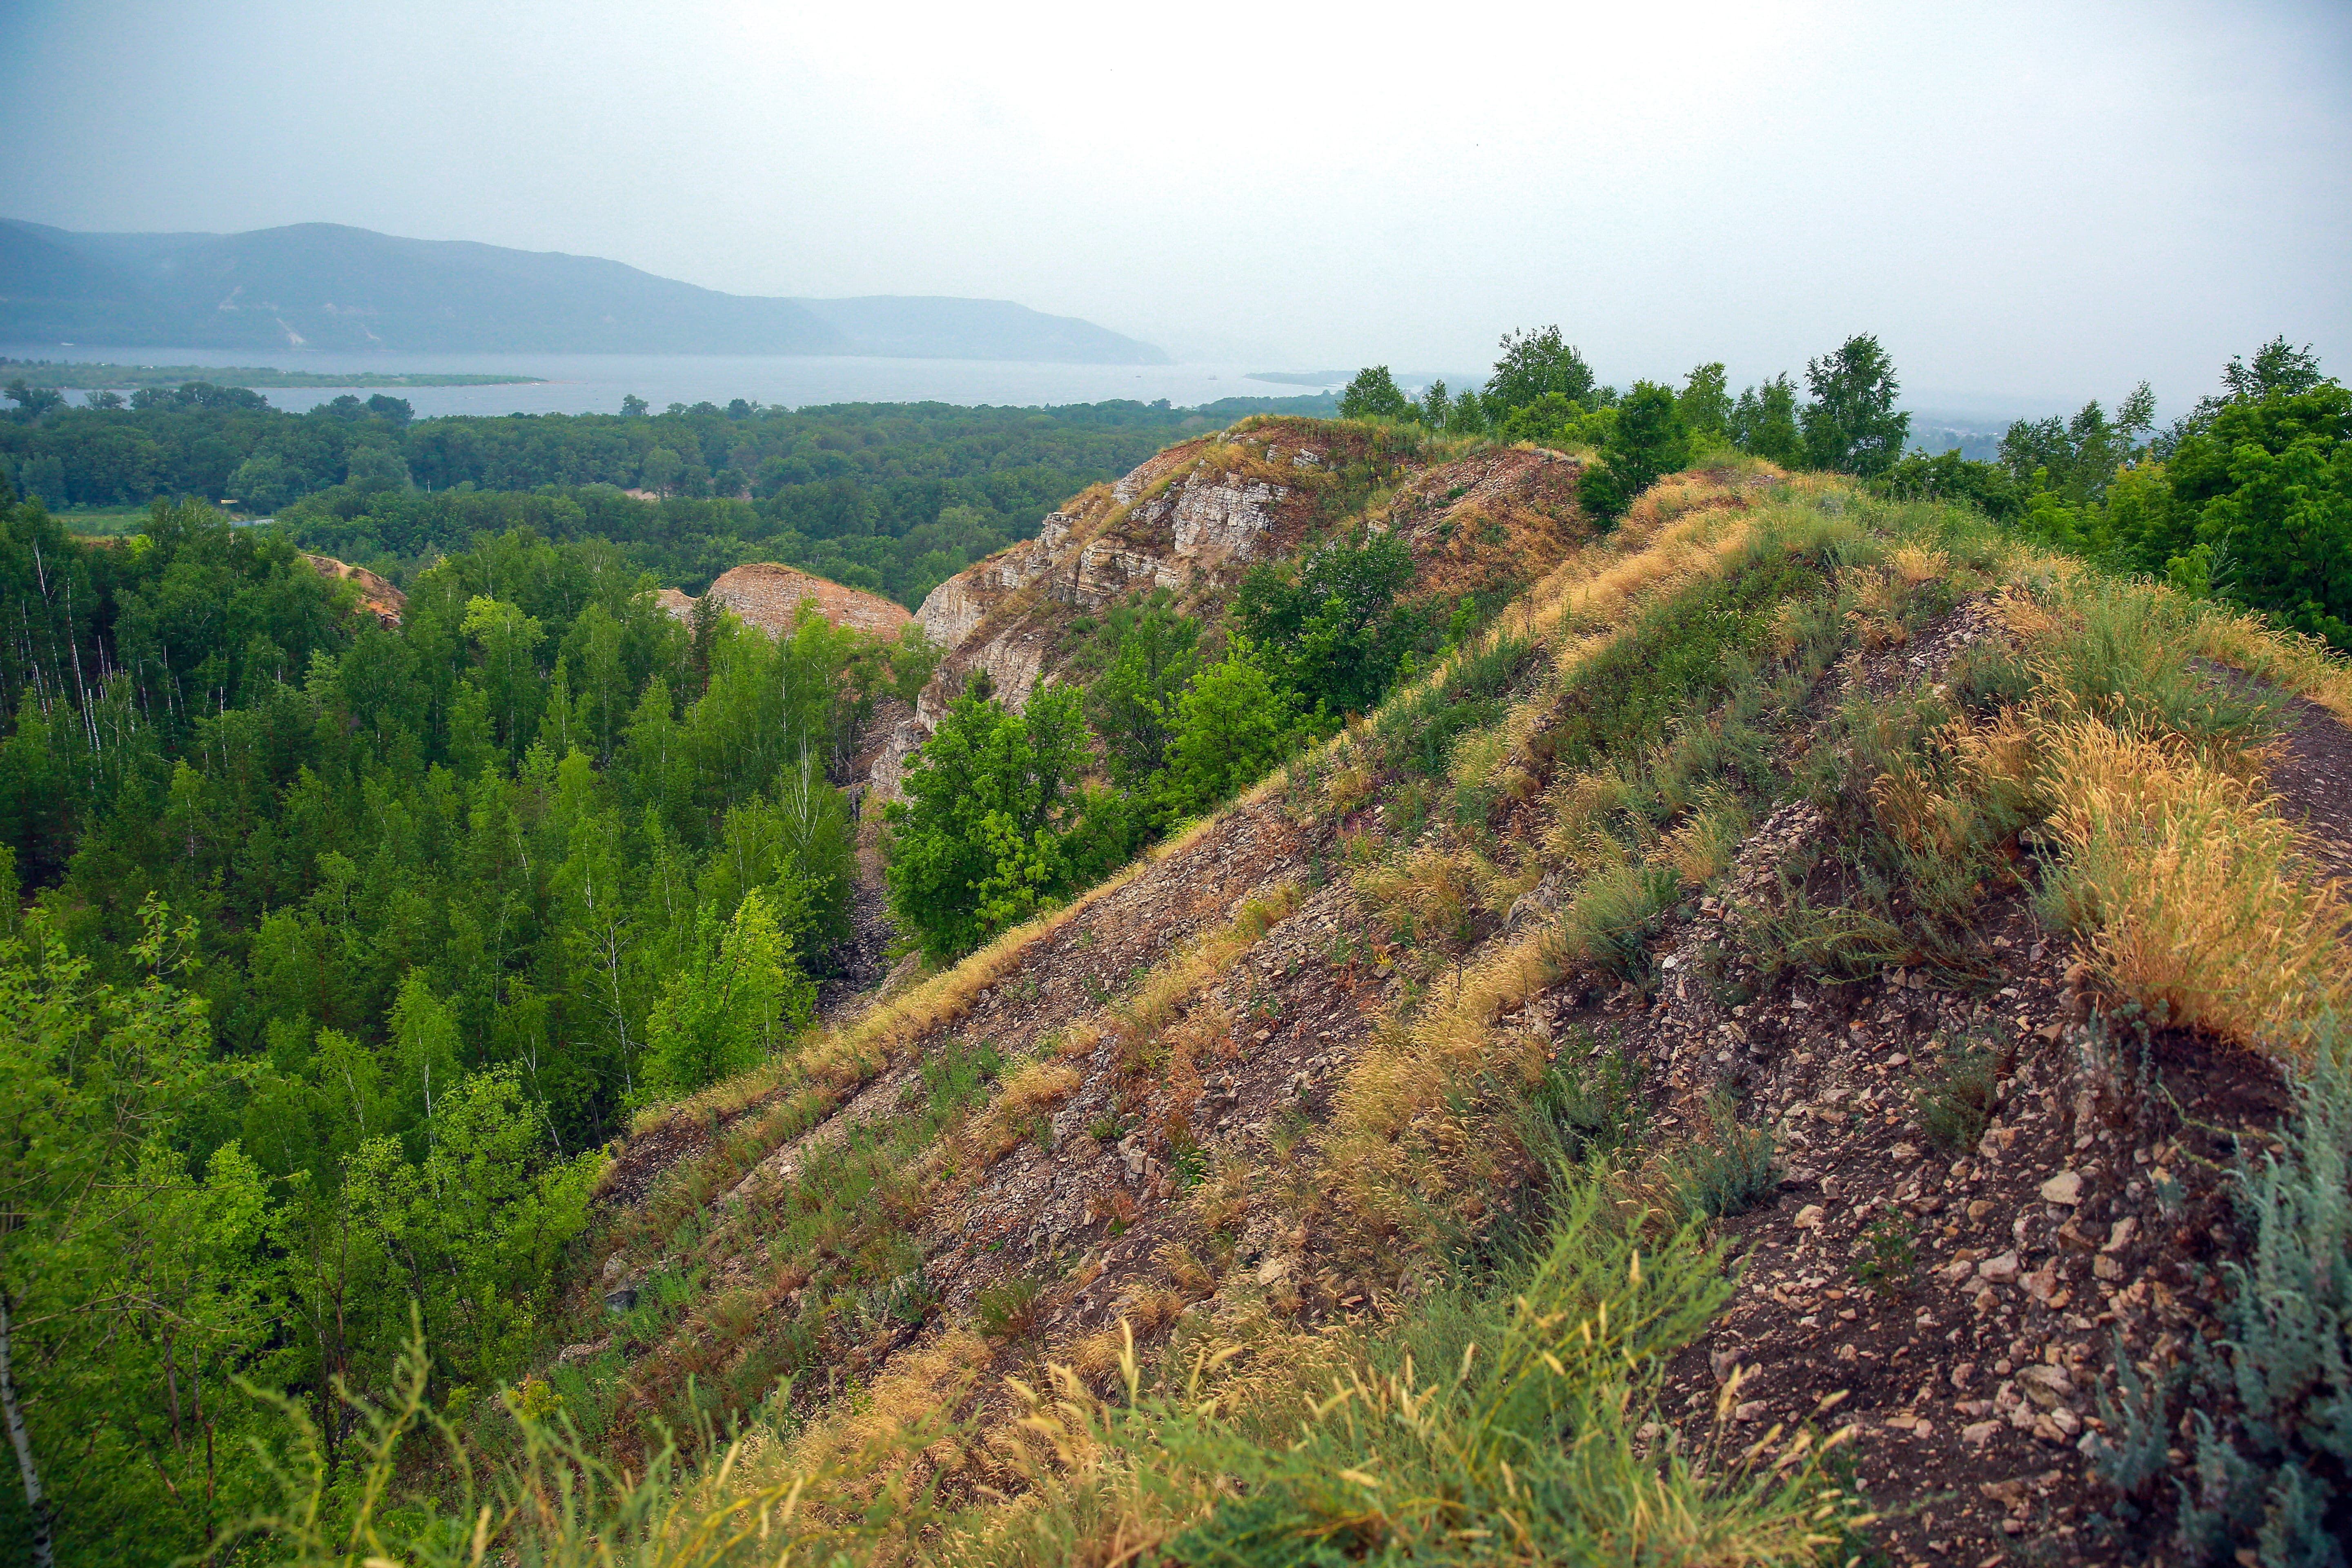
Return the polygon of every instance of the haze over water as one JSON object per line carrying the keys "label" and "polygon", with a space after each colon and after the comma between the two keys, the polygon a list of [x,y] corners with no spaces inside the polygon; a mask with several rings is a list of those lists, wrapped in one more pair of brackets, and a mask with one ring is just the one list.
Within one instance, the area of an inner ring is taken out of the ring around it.
{"label": "haze over water", "polygon": [[670,403],[748,401],[794,407],[835,403],[936,401],[961,405],[1041,405],[1129,399],[1188,406],[1228,397],[1288,397],[1315,389],[1249,379],[1248,371],[1276,367],[1223,364],[1134,365],[818,356],[495,354],[292,352],[274,355],[244,350],[17,345],[0,345],[0,356],[110,363],[259,366],[305,373],[510,374],[545,378],[536,384],[394,388],[339,387],[258,388],[275,407],[300,413],[351,390],[363,395],[384,390],[407,400],[418,416],[618,413],[624,395],[637,395],[658,412]]}

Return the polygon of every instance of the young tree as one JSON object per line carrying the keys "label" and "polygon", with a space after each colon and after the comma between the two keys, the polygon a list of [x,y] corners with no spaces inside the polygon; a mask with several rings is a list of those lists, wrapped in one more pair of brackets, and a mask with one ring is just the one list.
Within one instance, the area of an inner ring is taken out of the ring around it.
{"label": "young tree", "polygon": [[1339,403],[1340,417],[1353,419],[1374,417],[1405,418],[1412,414],[1412,406],[1394,381],[1386,364],[1361,369],[1342,394]]}
{"label": "young tree", "polygon": [[1066,889],[1055,826],[1066,792],[1086,763],[1086,735],[1081,698],[1074,689],[1056,684],[1034,692],[1024,712],[1013,713],[992,700],[968,693],[956,700],[937,731],[918,752],[904,778],[905,799],[886,809],[887,876],[893,912],[932,958],[942,962],[963,953]]}
{"label": "young tree", "polygon": [[1415,408],[1416,416],[1433,430],[1443,431],[1448,429],[1453,415],[1454,402],[1444,381],[1437,379],[1433,381]]}
{"label": "young tree", "polygon": [[1558,325],[1505,334],[1500,341],[1501,353],[1482,397],[1491,417],[1498,418],[1552,392],[1588,409],[1597,404],[1594,373],[1577,348],[1565,342]]}
{"label": "young tree", "polygon": [[1139,787],[1164,765],[1166,751],[1177,723],[1179,698],[1191,681],[1197,661],[1198,622],[1153,605],[1139,609],[1117,605],[1108,615],[1118,650],[1110,664],[1087,689],[1086,706],[1094,729],[1104,743],[1107,769],[1114,782],[1127,788]]}
{"label": "young tree", "polygon": [[1731,413],[1728,427],[1733,443],[1741,450],[1783,467],[1799,467],[1804,456],[1803,437],[1799,423],[1795,389],[1790,377],[1784,373],[1760,384],[1744,389]]}
{"label": "young tree", "polygon": [[807,1025],[814,1010],[814,988],[799,971],[790,940],[782,931],[767,894],[756,888],[744,894],[731,919],[722,921],[715,904],[701,905],[686,964],[669,979],[649,1017],[642,1078],[650,1094],[683,1095],[760,1064]]}
{"label": "young tree", "polygon": [[1290,697],[1270,677],[1245,636],[1236,635],[1229,643],[1224,659],[1205,668],[1181,699],[1176,735],[1170,748],[1162,795],[1172,815],[1179,817],[1196,816],[1255,781],[1283,759],[1297,736]]}
{"label": "young tree", "polygon": [[1728,434],[1734,404],[1727,391],[1726,366],[1718,361],[1696,366],[1689,374],[1683,389],[1676,396],[1676,405],[1684,424],[1693,436],[1722,439]]}
{"label": "young tree", "polygon": [[1808,384],[1814,398],[1801,414],[1807,458],[1813,468],[1872,476],[1882,473],[1900,458],[1908,432],[1909,414],[1895,408],[1899,387],[1893,363],[1874,335],[1862,334],[1849,339],[1832,354],[1808,362]]}
{"label": "young tree", "polygon": [[1656,384],[1638,381],[1615,411],[1616,417],[1602,449],[1600,468],[1587,469],[1580,486],[1580,496],[1588,510],[1610,521],[1622,517],[1633,500],[1663,475],[1684,468],[1689,460],[1689,439],[1673,390]]}

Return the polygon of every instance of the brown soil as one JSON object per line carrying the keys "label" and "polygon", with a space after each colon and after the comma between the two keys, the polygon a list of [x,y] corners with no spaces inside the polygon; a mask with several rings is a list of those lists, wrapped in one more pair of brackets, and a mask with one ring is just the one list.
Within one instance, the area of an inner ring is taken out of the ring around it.
{"label": "brown soil", "polygon": [[[902,605],[878,596],[772,563],[753,563],[735,567],[715,580],[707,593],[746,622],[776,636],[790,630],[804,601],[814,600],[818,613],[834,625],[891,638],[914,618]],[[658,596],[664,608],[682,621],[688,617],[696,600],[677,589],[663,589]]]}
{"label": "brown soil", "polygon": [[2305,826],[2311,852],[2331,876],[2352,883],[2352,731],[2326,710],[2305,698],[2286,697],[2287,723],[2283,735],[2284,748],[2268,773],[2272,786],[2278,792],[2284,815]]}
{"label": "brown soil", "polygon": [[352,583],[360,592],[362,605],[386,627],[397,628],[404,613],[405,598],[404,592],[373,571],[321,555],[309,555],[305,558],[323,575]]}

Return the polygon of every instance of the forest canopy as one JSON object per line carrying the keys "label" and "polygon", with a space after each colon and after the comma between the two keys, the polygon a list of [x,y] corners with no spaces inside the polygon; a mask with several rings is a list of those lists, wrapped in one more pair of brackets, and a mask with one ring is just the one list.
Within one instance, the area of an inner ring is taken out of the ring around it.
{"label": "forest canopy", "polygon": [[1328,411],[1328,399],[1236,399],[1194,410],[1129,402],[1046,407],[961,407],[940,404],[846,405],[793,410],[738,400],[653,411],[633,397],[625,413],[415,419],[406,399],[347,395],[301,416],[273,409],[260,392],[201,383],[138,388],[128,402],[70,404],[58,391],[16,384],[5,392],[14,407],[0,416],[0,477],[52,508],[142,506],[153,500],[234,500],[239,511],[277,514],[305,547],[373,568],[402,584],[435,558],[521,525],[549,539],[604,539],[666,583],[697,592],[718,574],[748,561],[777,560],[914,606],[935,584],[1004,544],[1032,536],[1046,511],[1087,485],[1117,477],[1170,441],[1252,411]]}

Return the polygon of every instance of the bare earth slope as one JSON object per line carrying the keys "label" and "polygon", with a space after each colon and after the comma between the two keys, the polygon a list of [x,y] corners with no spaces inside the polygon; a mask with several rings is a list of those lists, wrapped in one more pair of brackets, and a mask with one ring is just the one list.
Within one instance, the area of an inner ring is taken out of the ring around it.
{"label": "bare earth slope", "polygon": [[[834,625],[887,637],[896,636],[912,618],[903,607],[887,599],[773,563],[751,563],[733,568],[714,580],[707,595],[750,624],[776,636],[790,629],[803,602],[814,600],[818,613]],[[663,589],[657,596],[663,607],[682,622],[691,615],[696,599],[676,589]]]}
{"label": "bare earth slope", "polygon": [[[2130,1380],[2178,1389],[2210,1346],[2249,1236],[2230,1205],[2231,1161],[2280,1149],[2297,1010],[2345,990],[2341,903],[2322,889],[2308,979],[2246,1030],[2190,984],[2158,1015],[2113,913],[2053,894],[2093,847],[2061,827],[2081,772],[2047,760],[2093,730],[2068,629],[2105,612],[2072,566],[2008,547],[1934,508],[1885,508],[1840,486],[1751,467],[1669,479],[1600,541],[1572,519],[1572,465],[1548,454],[1487,450],[1394,468],[1371,512],[1414,539],[1425,592],[1539,577],[1479,647],[1114,880],[752,1076],[643,1119],[611,1171],[557,1385],[623,1455],[716,1411],[756,1424],[728,1483],[746,1490],[823,1474],[808,1525],[886,1560],[913,1548],[890,1512],[919,1495],[972,1510],[953,1531],[1065,1520],[1068,1558],[1150,1561],[1228,1491],[1147,1504],[1104,1450],[1126,1340],[1239,1398],[1316,1408],[1359,1346],[1412,1319],[1437,1280],[1549,1212],[1557,1183],[1594,1181],[1654,1250],[1718,1245],[1729,1296],[1624,1416],[1645,1462],[1721,1478],[1808,1471],[1835,1436],[1842,1518],[1889,1562],[1994,1564],[2019,1547],[2098,1563],[2161,1559],[2181,1500],[2218,1496],[2178,1408],[2155,1428],[2152,1473],[2118,1493],[2105,1456],[2148,1436],[2118,1413]],[[1052,535],[947,584],[924,609],[968,667],[1050,676],[1055,607],[1159,579],[1203,603],[1269,540],[1293,549],[1317,521],[1284,474],[1344,465],[1342,446],[1269,421],[1227,448],[1190,443],[1066,509]],[[2279,782],[2284,805],[2240,794],[2241,824],[2281,809],[2308,836],[2276,878],[2300,887],[2345,844],[2304,777],[2342,753],[2352,679],[2146,589],[2118,625],[2242,667],[2304,697],[2286,750],[2154,748],[2141,763]],[[1625,1526],[1694,1561],[1785,1560],[1685,1543],[1665,1517]],[[1358,1468],[1332,1481],[1332,1520],[1375,1518]],[[1094,1477],[1124,1500],[1108,1524],[1073,1501]],[[1045,1421],[1032,1394],[1059,1364],[1060,1415]],[[1546,1174],[1560,1150],[1598,1163]]]}

